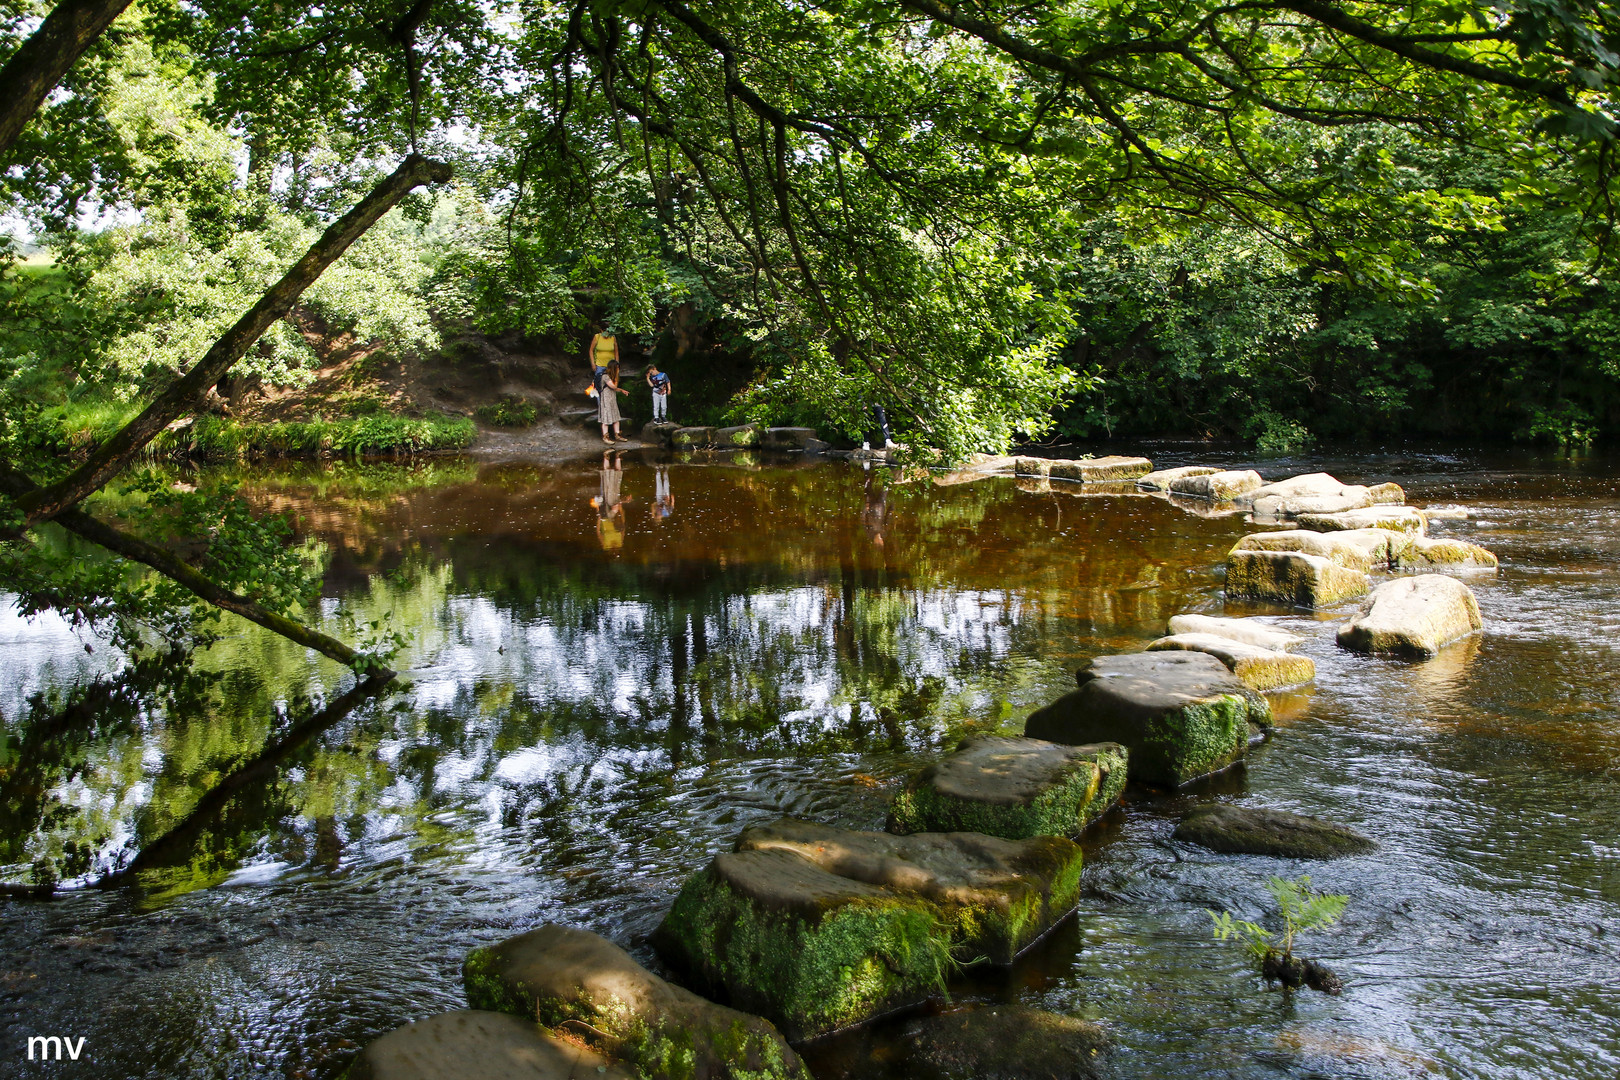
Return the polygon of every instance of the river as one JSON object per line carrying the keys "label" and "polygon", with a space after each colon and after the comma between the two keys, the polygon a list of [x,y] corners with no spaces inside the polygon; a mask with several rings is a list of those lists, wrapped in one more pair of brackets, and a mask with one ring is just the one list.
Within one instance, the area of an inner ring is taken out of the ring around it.
{"label": "river", "polygon": [[[881,828],[887,800],[907,773],[972,731],[1018,731],[1026,714],[1065,691],[1085,657],[1140,647],[1180,611],[1222,612],[1219,564],[1248,527],[1241,516],[1202,517],[1155,497],[1041,490],[1000,477],[948,487],[851,466],[747,458],[706,465],[632,453],[603,461],[344,463],[254,469],[236,475],[255,507],[291,514],[325,560],[323,627],[346,636],[383,617],[409,640],[397,660],[409,684],[347,710],[330,706],[353,681],[337,666],[240,622],[183,674],[155,666],[108,682],[118,653],[50,618],[27,622],[0,606],[0,880],[19,882],[46,855],[70,887],[51,901],[0,899],[0,1075],[93,1077],[334,1077],[363,1043],[411,1019],[464,1005],[458,969],[467,950],[548,920],[594,929],[656,966],[646,942],[682,881],[744,828],[788,813],[854,828]],[[1309,690],[1277,696],[1279,728],[1242,766],[1169,797],[1138,791],[1089,833],[1082,908],[1009,970],[962,974],[954,998],[1016,1001],[1105,1023],[1119,1078],[1620,1076],[1620,461],[1512,451],[1390,450],[1265,460],[1171,443],[1143,448],[1161,467],[1196,462],[1259,468],[1268,479],[1325,468],[1347,482],[1400,481],[1415,504],[1464,503],[1474,518],[1434,528],[1495,550],[1501,571],[1472,578],[1487,631],[1423,664],[1349,656],[1332,643],[1344,612],[1229,607],[1303,633],[1319,674]],[[1266,989],[1235,948],[1212,941],[1208,908],[1262,918],[1267,877],[1302,875],[1350,900],[1343,923],[1300,943],[1344,978],[1342,997]],[[1209,797],[1323,816],[1371,834],[1377,853],[1325,864],[1217,854],[1169,841],[1178,813]],[[820,1080],[898,1077],[891,1023],[816,1043],[805,1056]],[[85,1039],[78,1063],[16,1065],[34,1033]],[[89,886],[144,851],[141,873],[116,889]]]}

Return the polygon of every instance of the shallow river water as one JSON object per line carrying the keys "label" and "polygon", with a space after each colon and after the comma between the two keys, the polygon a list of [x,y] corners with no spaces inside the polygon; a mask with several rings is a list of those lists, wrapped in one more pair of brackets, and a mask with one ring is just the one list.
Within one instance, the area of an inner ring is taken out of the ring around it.
{"label": "shallow river water", "polygon": [[[42,857],[72,886],[51,901],[0,898],[0,1076],[330,1078],[370,1039],[413,1018],[465,1005],[458,970],[466,950],[549,920],[598,930],[656,967],[646,941],[683,881],[746,827],[789,813],[848,827],[881,828],[886,801],[906,774],[970,731],[1018,731],[1026,714],[1066,690],[1084,657],[1139,647],[1179,611],[1223,612],[1218,569],[1244,518],[1200,516],[1153,497],[1025,490],[1007,478],[944,487],[850,466],[736,458],[717,465],[626,453],[615,470],[597,461],[302,466],[246,473],[243,491],[259,508],[296,514],[300,535],[324,544],[326,627],[342,635],[384,615],[406,636],[407,686],[353,704],[338,667],[240,623],[184,678],[153,668],[106,680],[121,659],[58,622],[0,617],[0,881],[26,882]],[[1305,634],[1319,674],[1309,691],[1277,696],[1279,728],[1242,766],[1169,797],[1139,790],[1089,833],[1082,908],[1009,970],[963,973],[952,998],[1015,1001],[1103,1022],[1116,1044],[1111,1074],[1124,1078],[1620,1076],[1620,462],[1497,452],[1392,452],[1250,462],[1181,446],[1154,446],[1155,463],[1254,463],[1269,479],[1325,467],[1346,481],[1400,481],[1414,503],[1466,503],[1476,516],[1433,530],[1483,543],[1503,559],[1495,576],[1472,577],[1487,631],[1423,664],[1353,657],[1335,648],[1331,628],[1345,613],[1242,608]],[[1267,877],[1300,875],[1350,898],[1344,922],[1301,944],[1344,977],[1342,997],[1267,990],[1233,947],[1211,941],[1209,908],[1262,918]],[[1169,841],[1178,814],[1211,797],[1323,816],[1360,828],[1381,844],[1375,854],[1325,864],[1216,854]],[[891,1023],[806,1048],[820,1080],[900,1076]],[[34,1033],[85,1039],[78,1062],[27,1063],[22,1048]],[[140,869],[109,889],[90,885],[140,854]]]}

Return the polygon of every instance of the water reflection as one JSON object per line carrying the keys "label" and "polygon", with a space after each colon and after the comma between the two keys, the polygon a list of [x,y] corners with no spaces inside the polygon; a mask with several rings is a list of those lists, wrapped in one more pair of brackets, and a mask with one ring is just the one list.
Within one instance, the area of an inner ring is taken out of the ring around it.
{"label": "water reflection", "polygon": [[[852,827],[879,827],[891,789],[918,762],[972,730],[1017,730],[1023,714],[1069,687],[1081,658],[1141,644],[1179,610],[1222,611],[1217,568],[1244,521],[1190,516],[1162,499],[993,480],[940,487],[879,470],[616,454],[562,466],[510,463],[264,471],[242,478],[258,506],[291,512],[328,553],[327,594],[410,631],[405,688],[370,697],[331,664],[250,627],[190,664],[118,663],[56,627],[0,625],[28,658],[0,698],[0,878],[26,883],[39,863],[72,884],[115,872],[141,888],[81,891],[49,904],[7,902],[0,940],[0,1037],[82,1023],[103,1052],[86,1076],[333,1075],[360,1041],[419,1014],[460,1004],[456,967],[465,949],[551,917],[598,930],[639,951],[683,877],[747,826],[789,812]],[[1620,1045],[1620,1001],[1610,985],[1620,927],[1617,626],[1620,512],[1608,479],[1420,459],[1327,464],[1347,480],[1395,476],[1432,501],[1473,501],[1488,513],[1448,527],[1503,554],[1503,573],[1477,585],[1491,633],[1424,665],[1351,657],[1332,646],[1331,615],[1253,608],[1308,635],[1318,683],[1288,698],[1284,728],[1246,766],[1169,800],[1136,800],[1089,839],[1085,910],[1009,973],[965,976],[956,997],[1018,1000],[1108,1022],[1123,1047],[1120,1076],[1401,1075],[1435,1061],[1446,1075],[1522,1076],[1607,1069]],[[1285,1008],[1209,940],[1207,906],[1260,917],[1266,875],[1305,872],[1353,898],[1346,924],[1321,950],[1353,985],[1343,999],[1302,999]],[[1380,839],[1378,856],[1321,866],[1209,855],[1169,842],[1174,817],[1195,798],[1240,798],[1344,821]],[[858,1075],[885,1047],[820,1048],[817,1076]],[[649,492],[649,524],[630,526],[629,494]]]}

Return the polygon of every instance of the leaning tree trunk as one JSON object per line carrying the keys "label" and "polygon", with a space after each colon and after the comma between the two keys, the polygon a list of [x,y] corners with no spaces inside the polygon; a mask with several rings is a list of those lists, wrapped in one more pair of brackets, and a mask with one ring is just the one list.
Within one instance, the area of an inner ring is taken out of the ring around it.
{"label": "leaning tree trunk", "polygon": [[131,0],[63,0],[46,17],[36,32],[19,47],[0,72],[0,155],[2,163],[21,131],[78,58],[130,4]]}

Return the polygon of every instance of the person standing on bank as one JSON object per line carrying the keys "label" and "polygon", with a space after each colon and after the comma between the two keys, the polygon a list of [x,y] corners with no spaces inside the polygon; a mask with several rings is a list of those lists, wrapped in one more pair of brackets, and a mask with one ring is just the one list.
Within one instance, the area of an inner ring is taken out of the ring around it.
{"label": "person standing on bank", "polygon": [[654,422],[667,420],[668,398],[672,390],[672,382],[668,374],[659,370],[656,365],[649,364],[645,376],[646,381],[652,391],[652,418]]}
{"label": "person standing on bank", "polygon": [[598,404],[598,416],[602,429],[603,442],[610,445],[615,442],[630,441],[620,433],[621,416],[616,395],[622,394],[628,396],[629,391],[619,387],[619,364],[615,359],[607,365],[599,383]]}
{"label": "person standing on bank", "polygon": [[593,384],[600,390],[602,377],[609,364],[619,362],[620,357],[616,338],[606,327],[593,336],[587,351],[587,359],[591,372]]}

